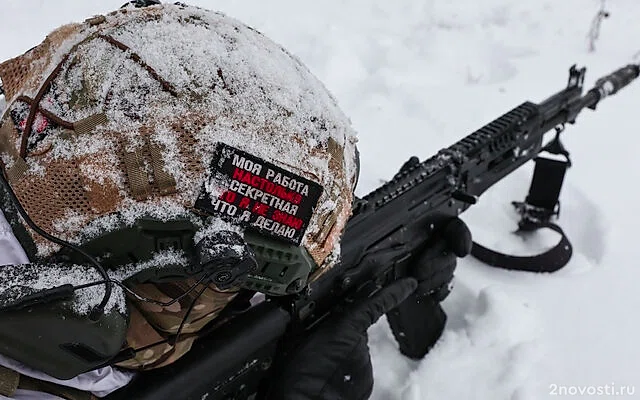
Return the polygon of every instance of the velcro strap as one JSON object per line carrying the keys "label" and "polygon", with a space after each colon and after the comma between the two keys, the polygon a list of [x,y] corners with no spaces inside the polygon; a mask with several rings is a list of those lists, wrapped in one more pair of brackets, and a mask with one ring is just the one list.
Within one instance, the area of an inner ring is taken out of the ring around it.
{"label": "velcro strap", "polygon": [[151,188],[149,183],[147,174],[144,172],[142,162],[136,151],[130,152],[123,149],[123,159],[128,181],[132,196],[138,200],[145,200],[151,193]]}
{"label": "velcro strap", "polygon": [[27,172],[29,168],[25,160],[18,157],[15,161],[11,167],[6,170],[6,176],[8,181],[12,184],[17,183]]}
{"label": "velcro strap", "polygon": [[102,124],[106,124],[108,122],[106,114],[102,113],[98,113],[100,114],[95,114],[83,119],[73,123],[73,129],[77,135],[89,134],[98,126]]}
{"label": "velcro strap", "polygon": [[328,151],[331,157],[331,161],[334,161],[338,166],[342,166],[344,159],[343,150],[341,145],[333,138],[329,138],[328,143]]}
{"label": "velcro strap", "polygon": [[147,143],[151,157],[154,179],[155,184],[161,194],[166,195],[171,194],[176,192],[176,182],[173,176],[168,173],[162,156],[161,147],[147,138]]}
{"label": "velcro strap", "polygon": [[21,179],[25,175],[28,170],[28,166],[23,158],[21,158],[18,151],[15,146],[11,141],[16,135],[15,128],[10,120],[5,120],[0,127],[0,152],[8,154],[14,162],[11,167],[5,170],[6,176],[10,183],[15,183]]}
{"label": "velcro strap", "polygon": [[106,17],[103,15],[98,15],[96,16],[85,19],[87,20],[83,21],[91,26],[95,26],[103,23],[106,22]]}
{"label": "velcro strap", "polygon": [[475,242],[473,244],[471,255],[477,259],[489,265],[500,268],[511,270],[516,270],[532,272],[554,272],[565,266],[571,258],[572,254],[572,246],[568,238],[562,229],[558,225],[548,222],[539,225],[534,229],[547,228],[554,230],[561,235],[561,240],[556,246],[541,254],[533,256],[516,256],[504,254],[487,248]]}
{"label": "velcro strap", "polygon": [[18,158],[18,151],[15,146],[15,144],[12,144],[11,141],[16,135],[15,128],[12,123],[10,119],[1,122],[0,131],[0,152],[5,152],[14,158]]}
{"label": "velcro strap", "polygon": [[20,374],[12,369],[7,368],[3,366],[0,366],[0,395],[7,397],[12,397],[17,389],[19,384],[20,378]]}

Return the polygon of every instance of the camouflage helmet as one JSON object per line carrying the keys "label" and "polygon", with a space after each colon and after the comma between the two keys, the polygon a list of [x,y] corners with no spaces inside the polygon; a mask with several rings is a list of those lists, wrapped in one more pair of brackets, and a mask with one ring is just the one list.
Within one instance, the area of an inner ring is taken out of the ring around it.
{"label": "camouflage helmet", "polygon": [[[40,44],[24,54],[0,64],[0,74],[7,104],[0,122],[0,158],[4,175],[26,215],[42,230],[75,245],[83,245],[148,217],[161,224],[183,218],[195,225],[194,243],[228,226],[305,249],[321,271],[330,266],[339,252],[339,238],[350,215],[357,172],[356,134],[333,97],[297,58],[253,28],[222,14],[178,3],[136,8],[125,8],[56,29]],[[62,249],[35,232],[18,216],[13,219],[13,228],[32,259],[47,259]]]}

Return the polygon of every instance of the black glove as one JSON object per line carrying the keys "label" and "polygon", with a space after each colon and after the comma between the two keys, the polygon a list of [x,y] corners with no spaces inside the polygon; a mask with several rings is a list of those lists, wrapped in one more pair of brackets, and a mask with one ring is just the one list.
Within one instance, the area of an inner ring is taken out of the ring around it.
{"label": "black glove", "polygon": [[461,219],[454,217],[446,224],[440,232],[434,232],[437,241],[428,245],[422,253],[418,255],[409,267],[409,273],[418,280],[418,288],[399,306],[387,314],[387,318],[402,354],[413,359],[420,359],[425,356],[440,337],[444,329],[447,318],[439,303],[449,294],[458,257],[463,257],[470,253],[472,245],[472,236],[467,226]]}
{"label": "black glove", "polygon": [[370,298],[348,307],[344,312],[325,321],[292,355],[279,373],[268,397],[271,400],[300,400],[304,399],[325,400],[363,400],[369,398],[373,387],[373,378],[372,367],[367,344],[368,339],[366,330],[383,315],[405,300],[417,288],[417,281],[412,278],[404,278],[393,283]]}
{"label": "black glove", "polygon": [[[419,291],[430,292],[437,302],[442,301],[448,294],[447,287],[453,278],[458,259],[470,254],[473,243],[471,233],[468,227],[460,218],[454,217],[449,220],[439,232],[433,232],[437,239],[434,243],[430,243],[416,259],[410,269],[409,273],[419,281]],[[441,290],[433,291],[440,287]]]}

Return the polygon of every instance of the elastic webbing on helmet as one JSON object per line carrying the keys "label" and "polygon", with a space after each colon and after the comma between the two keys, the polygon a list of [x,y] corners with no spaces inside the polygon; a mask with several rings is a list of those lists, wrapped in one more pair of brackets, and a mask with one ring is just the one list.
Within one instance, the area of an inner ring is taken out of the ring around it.
{"label": "elastic webbing on helmet", "polygon": [[129,47],[117,40],[110,36],[100,34],[96,36],[105,40],[109,43],[126,53],[133,61],[137,63],[148,72],[151,76],[153,78],[160,83],[163,89],[169,93],[174,96],[178,96],[177,90],[168,82],[159,75],[153,68],[143,61],[139,55],[132,51]]}
{"label": "elastic webbing on helmet", "polygon": [[158,189],[161,195],[168,195],[176,192],[176,182],[173,176],[170,175],[167,171],[160,146],[152,142],[147,136],[145,141],[150,153],[155,185]]}
{"label": "elastic webbing on helmet", "polygon": [[21,179],[26,174],[28,167],[25,161],[21,158],[19,156],[17,151],[10,142],[10,138],[17,136],[17,133],[13,124],[4,122],[0,127],[0,151],[9,154],[12,159],[13,163],[9,168],[2,167],[6,169],[5,173],[9,182],[14,183]]}
{"label": "elastic webbing on helmet", "polygon": [[106,114],[102,113],[98,113],[90,116],[77,122],[73,123],[73,129],[76,134],[88,134],[92,132],[97,126],[104,124],[108,122]]}
{"label": "elastic webbing on helmet", "polygon": [[136,200],[142,200],[148,197],[151,193],[151,187],[148,180],[147,174],[144,172],[142,160],[137,151],[129,151],[123,150],[123,157],[124,165],[131,194]]}
{"label": "elastic webbing on helmet", "polygon": [[19,156],[24,159],[27,154],[28,139],[29,139],[38,110],[38,106],[45,94],[49,89],[51,84],[61,70],[64,64],[70,55],[66,54],[47,78],[36,95],[30,108],[28,116],[26,120],[25,127],[22,136]]}

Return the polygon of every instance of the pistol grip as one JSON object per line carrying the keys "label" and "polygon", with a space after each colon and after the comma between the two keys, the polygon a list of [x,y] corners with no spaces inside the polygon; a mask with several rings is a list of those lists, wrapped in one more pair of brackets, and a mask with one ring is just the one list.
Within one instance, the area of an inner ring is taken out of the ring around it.
{"label": "pistol grip", "polygon": [[413,359],[420,359],[424,357],[437,341],[440,337],[444,329],[447,318],[439,302],[435,301],[431,296],[425,295],[419,290],[411,295],[402,303],[399,306],[387,313],[387,319],[402,354]]}

